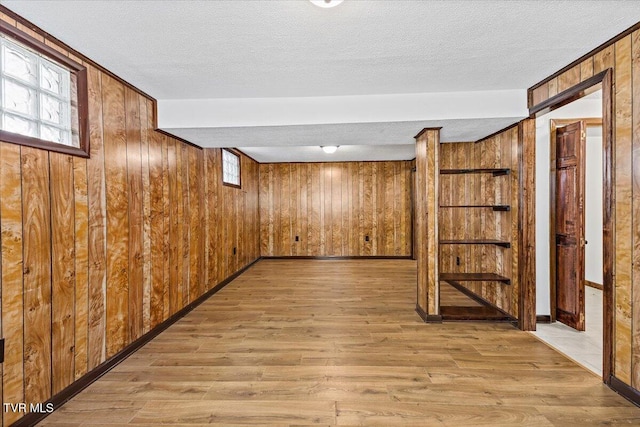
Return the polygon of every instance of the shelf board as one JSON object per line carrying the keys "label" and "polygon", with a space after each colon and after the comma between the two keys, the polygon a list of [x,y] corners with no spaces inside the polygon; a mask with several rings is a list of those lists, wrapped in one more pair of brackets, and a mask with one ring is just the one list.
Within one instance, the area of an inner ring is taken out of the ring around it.
{"label": "shelf board", "polygon": [[491,273],[442,273],[439,275],[439,279],[445,281],[494,281],[503,283],[509,286],[511,283],[509,278],[497,274]]}
{"label": "shelf board", "polygon": [[457,245],[455,244],[464,245],[494,245],[506,248],[511,248],[510,242],[492,239],[469,239],[467,240],[442,240],[438,243],[443,244],[448,244]]}
{"label": "shelf board", "polygon": [[510,169],[506,168],[479,168],[477,169],[441,169],[439,173],[443,175],[450,174],[470,174],[489,173],[493,175],[494,177],[507,175],[510,173]]}
{"label": "shelf board", "polygon": [[482,306],[477,307],[461,306],[441,306],[440,311],[443,320],[457,321],[461,320],[470,321],[512,321],[513,319],[509,316],[492,307]]}
{"label": "shelf board", "polygon": [[510,211],[510,206],[508,205],[441,205],[440,208],[490,208],[494,210],[495,211]]}

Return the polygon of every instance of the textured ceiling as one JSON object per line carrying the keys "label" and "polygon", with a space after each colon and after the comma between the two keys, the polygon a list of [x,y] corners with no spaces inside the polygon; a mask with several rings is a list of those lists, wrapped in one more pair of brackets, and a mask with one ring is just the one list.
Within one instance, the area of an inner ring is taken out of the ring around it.
{"label": "textured ceiling", "polygon": [[[178,100],[224,98],[320,97],[329,96],[483,91],[513,89],[525,89],[640,20],[640,1],[525,1],[347,0],[334,9],[321,9],[304,0],[128,1],[0,0],[3,4],[159,100]],[[497,119],[522,116],[516,112]]]}
{"label": "textured ceiling", "polygon": [[348,0],[333,9],[321,9],[304,0],[158,1],[109,1],[11,0],[2,3],[158,99],[313,96],[435,92],[526,88],[635,23],[640,17],[640,1],[456,1]]}
{"label": "textured ceiling", "polygon": [[[441,141],[447,142],[472,141],[518,121],[516,117],[494,119],[447,120],[398,122],[337,124],[315,125],[243,127],[235,128],[188,128],[166,129],[170,132],[202,146],[237,147],[260,162],[295,162],[318,161],[383,160],[409,160],[415,157],[414,136],[425,127],[441,127]],[[318,148],[323,145],[349,146],[346,150],[342,148],[332,155],[325,154]]]}

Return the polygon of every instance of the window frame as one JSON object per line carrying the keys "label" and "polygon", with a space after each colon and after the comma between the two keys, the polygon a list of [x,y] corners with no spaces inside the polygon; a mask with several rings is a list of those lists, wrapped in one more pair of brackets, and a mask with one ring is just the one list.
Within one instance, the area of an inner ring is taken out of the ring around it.
{"label": "window frame", "polygon": [[[72,131],[77,127],[79,143],[79,147],[63,144],[15,133],[0,129],[0,141],[42,149],[46,150],[86,158],[90,157],[88,110],[88,97],[87,68],[38,40],[5,22],[0,20],[0,32],[10,38],[42,55],[49,60],[68,70],[72,74],[71,85],[75,76],[76,96],[78,119],[78,124],[72,122]],[[75,92],[72,85],[71,93]],[[70,101],[73,105],[73,97]]]}
{"label": "window frame", "polygon": [[[222,148],[221,155],[221,176],[223,185],[241,189],[242,179],[242,158],[240,154],[234,150],[226,148]],[[238,176],[239,184],[229,183],[224,180],[224,156],[223,152],[226,151],[238,158]]]}

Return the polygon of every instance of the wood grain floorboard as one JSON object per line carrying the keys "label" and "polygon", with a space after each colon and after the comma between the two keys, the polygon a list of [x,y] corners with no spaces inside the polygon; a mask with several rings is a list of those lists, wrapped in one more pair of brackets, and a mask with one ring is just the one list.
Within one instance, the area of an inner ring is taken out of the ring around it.
{"label": "wood grain floorboard", "polygon": [[415,313],[416,263],[410,260],[263,260],[52,414],[41,425],[93,426],[162,425],[187,426],[215,425],[236,426],[262,425],[281,426],[325,425],[444,426],[560,426],[571,425],[640,424],[640,410],[602,384],[600,379],[526,333],[506,323],[460,323],[424,324]]}

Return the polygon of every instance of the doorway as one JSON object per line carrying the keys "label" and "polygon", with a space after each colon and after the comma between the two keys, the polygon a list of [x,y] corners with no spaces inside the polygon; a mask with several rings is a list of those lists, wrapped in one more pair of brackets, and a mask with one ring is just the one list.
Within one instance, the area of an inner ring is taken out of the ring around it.
{"label": "doorway", "polygon": [[[539,257],[537,265],[537,282],[538,321],[536,336],[595,373],[607,377],[607,361],[610,355],[607,345],[605,314],[612,307],[607,307],[603,292],[605,285],[605,229],[603,214],[608,208],[604,197],[611,189],[605,177],[607,153],[609,141],[605,137],[603,117],[604,109],[603,85],[599,83],[588,90],[582,97],[537,117],[537,134],[546,126],[546,147],[538,134],[537,180],[545,174],[548,182],[535,184],[539,190],[537,202],[545,198],[548,221],[544,221],[544,208],[538,207],[537,241],[543,243],[540,251],[548,253]],[[601,287],[596,289],[585,284]],[[546,195],[545,186],[550,190]],[[544,222],[549,229],[544,230]],[[588,266],[589,274],[585,275]]]}

